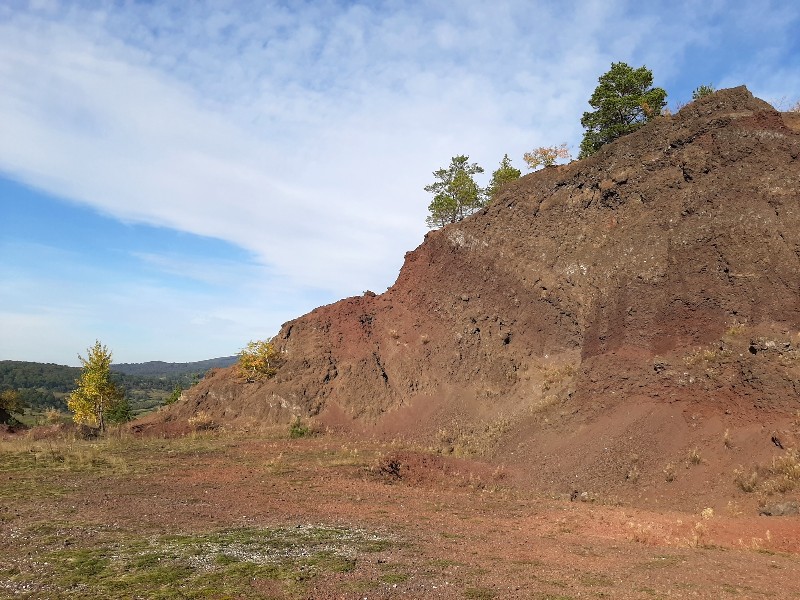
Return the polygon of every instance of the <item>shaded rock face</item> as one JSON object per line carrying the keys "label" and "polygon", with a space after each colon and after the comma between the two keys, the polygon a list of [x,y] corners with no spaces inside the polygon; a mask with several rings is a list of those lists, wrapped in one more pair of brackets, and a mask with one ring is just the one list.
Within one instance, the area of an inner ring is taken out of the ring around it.
{"label": "shaded rock face", "polygon": [[796,408],[800,390],[800,124],[794,115],[781,114],[742,87],[721,91],[690,104],[674,116],[657,118],[636,132],[604,147],[591,158],[533,173],[506,187],[490,207],[463,221],[429,233],[420,247],[408,254],[395,284],[383,294],[348,298],[284,324],[275,341],[284,361],[277,376],[266,383],[239,383],[233,370],[219,372],[194,388],[169,414],[179,416],[203,408],[225,418],[285,420],[295,414],[316,415],[330,423],[360,423],[394,432],[433,430],[454,416],[480,420],[501,414],[511,419],[546,405],[615,403],[635,394],[666,401],[701,395],[710,402]]}

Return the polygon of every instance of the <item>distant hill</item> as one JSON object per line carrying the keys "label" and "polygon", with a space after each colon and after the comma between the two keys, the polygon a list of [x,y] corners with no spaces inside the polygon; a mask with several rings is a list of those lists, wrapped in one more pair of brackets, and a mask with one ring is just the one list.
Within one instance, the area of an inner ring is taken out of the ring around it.
{"label": "distant hill", "polygon": [[[135,414],[146,412],[160,405],[175,388],[187,389],[203,377],[208,370],[233,365],[238,357],[221,357],[188,363],[170,363],[158,361],[112,364],[111,369],[116,383],[123,388]],[[75,388],[75,382],[81,372],[81,368],[47,363],[5,360],[0,362],[0,390],[11,389],[18,390],[26,404],[32,409],[41,410],[51,407],[66,411],[66,395]]]}
{"label": "distant hill", "polygon": [[229,356],[185,363],[171,363],[160,361],[152,361],[141,363],[125,363],[113,364],[111,368],[114,372],[145,377],[156,377],[160,378],[186,374],[203,373],[213,368],[224,368],[236,364],[238,356]]}

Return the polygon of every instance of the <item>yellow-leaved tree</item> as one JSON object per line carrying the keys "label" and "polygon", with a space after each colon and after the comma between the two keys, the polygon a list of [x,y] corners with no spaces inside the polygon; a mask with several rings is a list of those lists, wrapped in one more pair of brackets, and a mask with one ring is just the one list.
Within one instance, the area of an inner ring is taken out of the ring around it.
{"label": "yellow-leaved tree", "polygon": [[68,396],[67,406],[73,414],[73,420],[77,423],[97,427],[104,432],[107,412],[123,400],[123,392],[110,380],[110,367],[112,359],[112,353],[97,340],[95,345],[87,350],[87,358],[78,356],[83,368],[80,378],[76,381],[77,388]]}
{"label": "yellow-leaved tree", "polygon": [[563,143],[557,146],[540,147],[524,154],[523,158],[530,169],[535,170],[541,167],[546,167],[555,166],[557,159],[563,159],[568,160],[572,158],[566,143]]}
{"label": "yellow-leaved tree", "polygon": [[238,369],[241,376],[248,382],[253,382],[259,379],[270,378],[276,374],[277,370],[277,365],[278,353],[271,341],[267,340],[260,340],[258,341],[250,341],[244,349],[239,352],[239,356]]}

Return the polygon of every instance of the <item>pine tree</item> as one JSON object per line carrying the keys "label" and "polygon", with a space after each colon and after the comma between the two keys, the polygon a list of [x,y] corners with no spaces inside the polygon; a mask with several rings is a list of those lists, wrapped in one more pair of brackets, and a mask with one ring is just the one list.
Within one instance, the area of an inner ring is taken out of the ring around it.
{"label": "pine tree", "polygon": [[704,97],[708,96],[712,94],[716,91],[712,83],[707,85],[704,84],[697,87],[692,93],[692,100],[697,100]]}
{"label": "pine tree", "polygon": [[502,187],[509,182],[518,179],[521,175],[521,171],[512,166],[509,157],[505,154],[499,165],[498,169],[493,172],[491,180],[486,189],[486,197],[491,201],[499,192]]}
{"label": "pine tree", "polygon": [[634,69],[623,62],[613,63],[610,70],[599,78],[599,85],[594,91],[589,101],[590,105],[597,110],[584,113],[580,123],[586,130],[580,146],[579,158],[588,157],[604,145],[635,130],[647,121],[659,115],[666,104],[666,92],[661,88],[652,88],[653,73],[644,66]]}
{"label": "pine tree", "polygon": [[470,164],[466,155],[452,157],[450,166],[446,169],[442,168],[432,173],[437,181],[423,188],[435,196],[429,206],[429,215],[426,221],[430,228],[442,227],[446,224],[456,222],[471,214],[486,205],[484,192],[475,182],[473,176],[478,173],[484,173],[483,168],[474,163]]}

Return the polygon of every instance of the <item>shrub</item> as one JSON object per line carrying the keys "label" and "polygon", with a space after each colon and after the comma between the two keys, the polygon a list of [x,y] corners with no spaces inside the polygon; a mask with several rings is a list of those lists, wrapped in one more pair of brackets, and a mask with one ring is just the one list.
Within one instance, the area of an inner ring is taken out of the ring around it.
{"label": "shrub", "polygon": [[289,434],[290,439],[296,439],[306,437],[311,434],[311,429],[298,415],[293,421],[290,425]]}
{"label": "shrub", "polygon": [[534,170],[543,167],[549,167],[554,165],[558,159],[570,160],[571,155],[565,142],[558,146],[540,147],[524,154],[523,158],[530,169]]}
{"label": "shrub", "polygon": [[177,385],[173,390],[169,396],[164,400],[164,405],[169,405],[173,404],[179,400],[182,393],[183,389],[181,385]]}
{"label": "shrub", "polygon": [[748,493],[752,492],[756,489],[758,482],[758,473],[756,469],[748,470],[741,466],[734,470],[734,482],[741,490]]}
{"label": "shrub", "polygon": [[692,100],[697,100],[704,97],[708,96],[714,93],[716,88],[711,84],[706,85],[701,85],[695,89],[692,93]]}
{"label": "shrub", "polygon": [[248,382],[253,382],[260,379],[273,377],[277,371],[276,363],[278,358],[278,353],[271,341],[265,340],[258,341],[250,341],[244,349],[239,352],[239,358],[238,369],[242,377]]}
{"label": "shrub", "polygon": [[800,453],[794,449],[790,449],[782,456],[774,457],[772,463],[770,470],[771,474],[777,476],[781,476],[791,481],[800,481]]}
{"label": "shrub", "polygon": [[201,410],[187,420],[191,428],[195,431],[214,429],[215,425],[212,417],[208,412]]}

